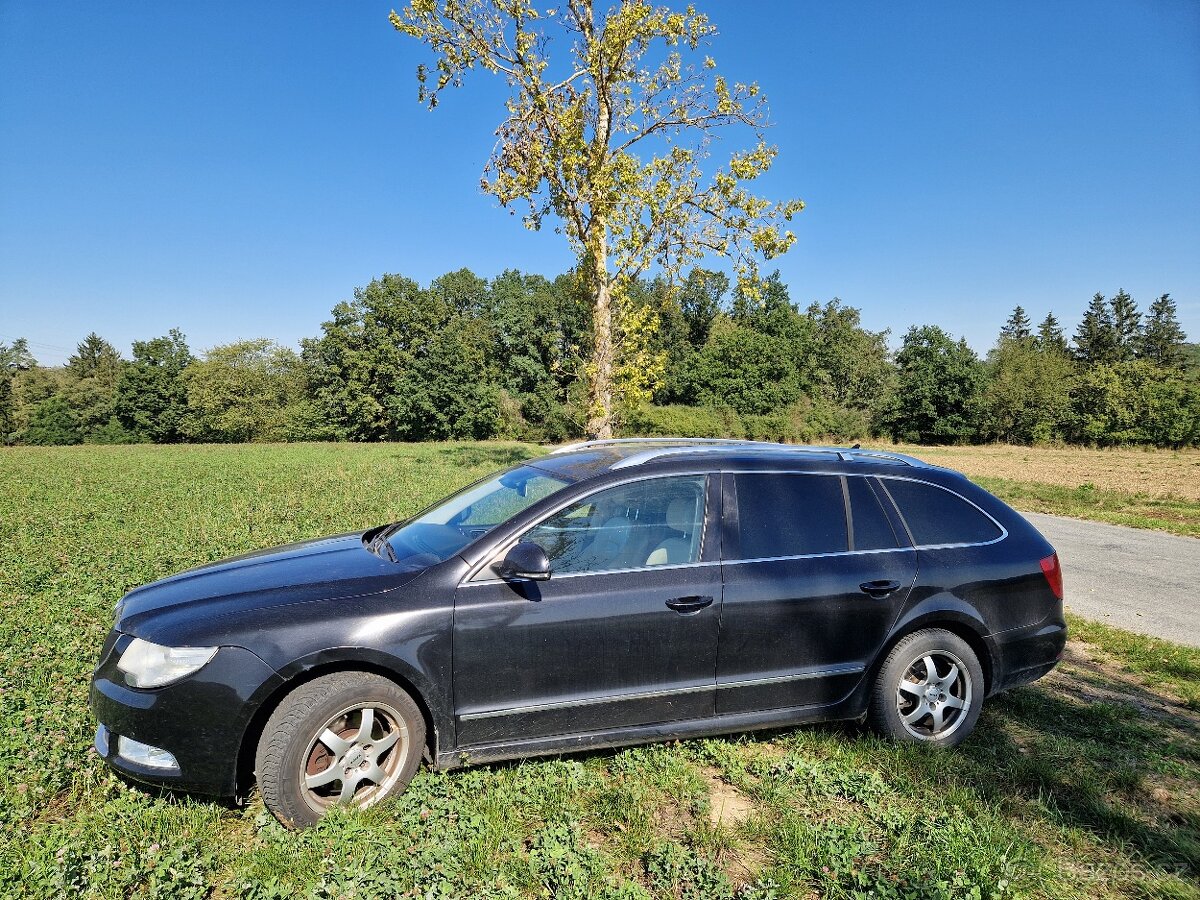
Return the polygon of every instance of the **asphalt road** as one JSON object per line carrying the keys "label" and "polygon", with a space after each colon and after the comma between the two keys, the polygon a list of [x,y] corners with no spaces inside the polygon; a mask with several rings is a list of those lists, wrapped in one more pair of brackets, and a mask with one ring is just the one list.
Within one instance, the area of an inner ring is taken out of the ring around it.
{"label": "asphalt road", "polygon": [[1034,513],[1023,513],[1057,549],[1064,572],[1066,608],[1080,616],[1128,630],[1200,647],[1200,539],[1177,536],[1154,531]]}

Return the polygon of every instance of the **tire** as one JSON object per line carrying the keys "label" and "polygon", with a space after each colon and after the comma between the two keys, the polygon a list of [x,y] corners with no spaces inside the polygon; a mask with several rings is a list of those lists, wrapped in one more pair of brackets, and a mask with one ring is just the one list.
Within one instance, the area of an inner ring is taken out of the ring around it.
{"label": "tire", "polygon": [[268,719],[256,750],[255,769],[260,792],[270,812],[287,828],[304,828],[315,824],[330,807],[344,802],[364,809],[403,791],[419,767],[425,743],[425,720],[414,700],[391,680],[364,672],[339,672],[312,680],[287,695]]}
{"label": "tire", "polygon": [[985,688],[983,671],[976,654],[961,637],[941,629],[925,629],[907,635],[898,642],[883,662],[871,693],[867,721],[876,734],[898,741],[952,747],[962,742],[973,730],[981,710]]}

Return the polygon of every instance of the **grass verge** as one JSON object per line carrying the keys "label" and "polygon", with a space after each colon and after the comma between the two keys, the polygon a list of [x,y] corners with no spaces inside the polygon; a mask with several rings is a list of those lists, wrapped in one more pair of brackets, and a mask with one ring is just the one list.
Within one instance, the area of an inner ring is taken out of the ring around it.
{"label": "grass verge", "polygon": [[1159,497],[1098,489],[1089,483],[1073,488],[1059,485],[1017,481],[985,476],[974,476],[973,480],[1016,508],[1024,511],[1039,512],[1147,529],[1159,530],[1183,536],[1200,537],[1200,502],[1171,497]]}
{"label": "grass verge", "polygon": [[133,788],[111,775],[88,749],[94,725],[86,706],[87,681],[116,599],[131,586],[218,557],[401,517],[463,482],[535,452],[524,446],[455,444],[17,449],[0,457],[0,897],[321,898],[374,896],[615,898],[958,897],[1200,897],[1200,715],[1188,705],[1200,689],[1198,652],[1077,620],[1064,664],[1044,680],[988,701],[976,734],[954,753],[887,745],[846,726],[812,727],[418,775],[407,794],[370,811],[337,814],[303,835],[283,831],[254,798],[244,808]]}

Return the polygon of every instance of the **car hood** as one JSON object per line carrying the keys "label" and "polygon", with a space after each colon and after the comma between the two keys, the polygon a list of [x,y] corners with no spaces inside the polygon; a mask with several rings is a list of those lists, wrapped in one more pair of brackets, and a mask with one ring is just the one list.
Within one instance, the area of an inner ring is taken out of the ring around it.
{"label": "car hood", "polygon": [[317,601],[329,601],[377,593],[398,588],[439,560],[432,556],[413,556],[393,562],[365,548],[362,533],[353,533],[272,548],[196,567],[130,591],[117,606],[117,629],[137,636],[148,624],[158,625],[162,619],[200,618],[209,619],[268,608]]}

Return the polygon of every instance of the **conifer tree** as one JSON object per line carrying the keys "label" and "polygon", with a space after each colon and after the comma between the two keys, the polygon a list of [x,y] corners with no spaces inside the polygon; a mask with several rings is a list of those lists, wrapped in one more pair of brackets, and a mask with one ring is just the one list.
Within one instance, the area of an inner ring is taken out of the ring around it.
{"label": "conifer tree", "polygon": [[1152,303],[1138,344],[1138,355],[1150,362],[1166,368],[1183,368],[1186,356],[1184,348],[1186,336],[1178,321],[1176,304],[1169,294],[1164,294]]}
{"label": "conifer tree", "polygon": [[1001,330],[1000,335],[1002,339],[1022,340],[1031,336],[1031,321],[1022,306],[1017,305]]}
{"label": "conifer tree", "polygon": [[1129,360],[1134,357],[1140,340],[1141,330],[1141,314],[1134,299],[1122,289],[1110,301],[1116,357],[1120,360]]}
{"label": "conifer tree", "polygon": [[1082,362],[1088,365],[1098,365],[1114,362],[1117,356],[1116,338],[1113,320],[1108,302],[1102,294],[1095,293],[1075,333],[1074,340],[1076,357]]}
{"label": "conifer tree", "polygon": [[1065,353],[1067,349],[1067,343],[1061,326],[1053,312],[1049,312],[1039,326],[1037,340],[1038,349],[1044,352],[1054,352]]}

